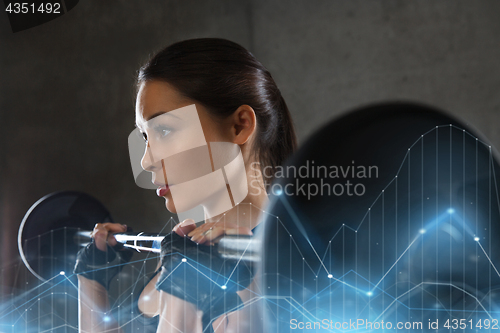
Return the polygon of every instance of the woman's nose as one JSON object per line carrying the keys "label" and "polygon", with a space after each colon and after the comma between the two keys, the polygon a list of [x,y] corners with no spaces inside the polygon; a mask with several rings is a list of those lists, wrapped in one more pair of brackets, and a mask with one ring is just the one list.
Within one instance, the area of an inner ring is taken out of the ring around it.
{"label": "woman's nose", "polygon": [[145,171],[154,172],[157,163],[155,163],[151,149],[151,148],[148,142],[147,145],[145,149],[144,154],[141,160],[141,166]]}

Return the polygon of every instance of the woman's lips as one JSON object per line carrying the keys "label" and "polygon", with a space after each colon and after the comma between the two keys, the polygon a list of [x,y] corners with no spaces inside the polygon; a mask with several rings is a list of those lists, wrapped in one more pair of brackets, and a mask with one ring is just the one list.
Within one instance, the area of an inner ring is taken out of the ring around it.
{"label": "woman's lips", "polygon": [[158,187],[156,192],[159,197],[164,197],[169,191],[169,186],[167,185],[163,185]]}

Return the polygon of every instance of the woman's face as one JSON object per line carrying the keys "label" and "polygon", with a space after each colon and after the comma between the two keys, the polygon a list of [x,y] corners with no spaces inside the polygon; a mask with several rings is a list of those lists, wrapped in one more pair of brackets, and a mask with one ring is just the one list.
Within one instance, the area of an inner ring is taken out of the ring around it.
{"label": "woman's face", "polygon": [[157,192],[158,196],[165,198],[167,209],[173,213],[177,213],[176,208],[188,205],[189,198],[182,198],[176,197],[176,206],[173,201],[171,187],[206,173],[210,160],[201,158],[207,142],[230,142],[230,126],[221,122],[214,121],[202,105],[181,95],[172,85],[162,81],[150,81],[141,83],[136,102],[136,124],[145,137],[147,147],[141,162],[143,169],[152,173],[152,182],[158,187]]}

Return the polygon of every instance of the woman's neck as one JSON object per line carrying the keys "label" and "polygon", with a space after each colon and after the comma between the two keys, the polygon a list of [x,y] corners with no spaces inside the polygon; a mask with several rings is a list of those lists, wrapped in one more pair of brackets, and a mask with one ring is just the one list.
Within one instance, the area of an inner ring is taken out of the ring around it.
{"label": "woman's neck", "polygon": [[257,193],[254,191],[249,191],[249,193],[245,199],[231,209],[222,214],[205,219],[205,222],[225,222],[252,229],[259,223],[260,214],[267,204],[268,200],[267,193],[263,190]]}

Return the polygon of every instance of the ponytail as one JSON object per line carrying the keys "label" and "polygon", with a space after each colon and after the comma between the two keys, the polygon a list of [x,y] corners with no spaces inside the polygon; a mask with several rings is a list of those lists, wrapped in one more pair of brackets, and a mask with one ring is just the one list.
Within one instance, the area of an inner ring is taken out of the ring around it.
{"label": "ponytail", "polygon": [[279,96],[275,111],[277,120],[276,122],[276,126],[272,126],[273,134],[274,139],[270,143],[267,150],[265,150],[260,154],[259,159],[264,165],[263,167],[270,167],[272,171],[272,175],[269,177],[268,173],[263,172],[266,189],[269,192],[269,187],[276,173],[276,167],[282,165],[287,158],[297,149],[297,143],[295,131],[290,112],[284,99],[278,91]]}

